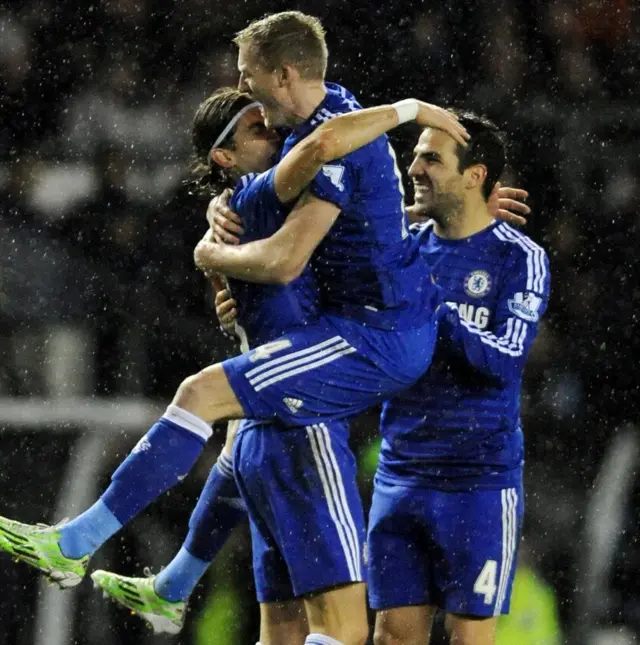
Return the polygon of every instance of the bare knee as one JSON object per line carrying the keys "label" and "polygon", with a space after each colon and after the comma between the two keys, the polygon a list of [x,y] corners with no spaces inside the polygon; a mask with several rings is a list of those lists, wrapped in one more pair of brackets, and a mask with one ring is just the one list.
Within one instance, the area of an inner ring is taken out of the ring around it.
{"label": "bare knee", "polygon": [[178,389],[174,398],[174,404],[175,404],[188,411],[193,407],[197,406],[197,404],[202,395],[202,391],[204,384],[203,379],[201,376],[202,372],[190,376],[183,380]]}
{"label": "bare knee", "polygon": [[243,411],[229,383],[221,364],[217,364],[206,368],[195,374],[188,377],[181,383],[173,400],[173,404],[199,417],[208,423],[226,418],[237,418],[243,416]]}

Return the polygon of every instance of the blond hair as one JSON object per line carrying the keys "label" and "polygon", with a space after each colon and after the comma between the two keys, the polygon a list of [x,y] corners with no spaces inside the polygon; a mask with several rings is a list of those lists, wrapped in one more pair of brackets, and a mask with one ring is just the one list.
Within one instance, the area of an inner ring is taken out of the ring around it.
{"label": "blond hair", "polygon": [[259,20],[254,21],[236,34],[234,41],[238,46],[247,45],[263,68],[273,72],[284,64],[289,64],[295,67],[303,78],[313,80],[323,80],[326,72],[328,55],[324,29],[319,19],[298,11],[287,11],[270,14]]}

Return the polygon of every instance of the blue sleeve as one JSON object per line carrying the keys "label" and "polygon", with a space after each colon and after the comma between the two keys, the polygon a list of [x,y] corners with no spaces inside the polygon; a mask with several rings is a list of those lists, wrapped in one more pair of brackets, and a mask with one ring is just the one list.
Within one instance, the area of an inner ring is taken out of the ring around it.
{"label": "blue sleeve", "polygon": [[332,203],[342,210],[346,208],[350,202],[354,188],[353,171],[353,165],[352,154],[323,166],[310,185],[309,190],[313,195],[322,200]]}
{"label": "blue sleeve", "polygon": [[442,305],[439,334],[456,354],[463,356],[478,372],[495,379],[502,387],[522,376],[527,356],[538,330],[539,322],[547,307],[550,287],[549,261],[545,252],[539,247],[531,256],[518,251],[512,254],[503,267],[497,308],[490,329],[485,330],[459,316],[456,306]]}
{"label": "blue sleeve", "polygon": [[276,232],[283,222],[285,218],[282,206],[276,194],[274,183],[275,167],[264,173],[258,174],[251,174],[244,176],[240,179],[230,200],[230,209],[239,215],[243,222],[245,233],[242,242],[268,237]]}

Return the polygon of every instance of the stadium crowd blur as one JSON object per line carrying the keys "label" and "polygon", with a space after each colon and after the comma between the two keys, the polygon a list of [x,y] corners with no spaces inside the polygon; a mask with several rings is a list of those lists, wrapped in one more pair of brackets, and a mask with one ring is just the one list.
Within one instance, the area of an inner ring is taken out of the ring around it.
{"label": "stadium crowd blur", "polygon": [[[5,0],[0,9],[0,396],[133,395],[167,400],[183,376],[230,350],[217,329],[205,280],[193,268],[192,249],[205,230],[204,205],[187,188],[191,118],[198,103],[215,87],[238,82],[231,36],[249,21],[267,12],[295,8],[279,0],[234,3],[215,0],[113,0],[79,3],[68,0]],[[638,421],[637,326],[640,307],[640,264],[635,260],[640,239],[640,111],[639,23],[636,0],[449,0],[443,3],[354,0],[303,0],[294,6],[319,16],[327,27],[330,52],[329,78],[347,85],[366,106],[412,96],[444,105],[459,105],[484,112],[503,126],[511,141],[508,183],[528,188],[533,212],[525,231],[549,251],[553,275],[551,304],[529,364],[523,402],[528,465],[527,534],[537,565],[560,597],[562,618],[570,614],[576,544],[561,538],[568,529],[579,535],[581,512],[608,442],[621,423]],[[640,559],[633,527],[616,571],[614,603],[607,618],[640,628],[640,589],[630,574]],[[415,132],[408,128],[394,137],[404,168],[408,167]],[[375,433],[371,415],[355,426],[354,441],[362,444]],[[632,528],[639,519],[629,512]]]}

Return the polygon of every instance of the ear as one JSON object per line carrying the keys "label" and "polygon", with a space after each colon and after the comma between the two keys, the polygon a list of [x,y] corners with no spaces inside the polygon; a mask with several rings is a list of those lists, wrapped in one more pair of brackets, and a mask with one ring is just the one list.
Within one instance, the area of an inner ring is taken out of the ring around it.
{"label": "ear", "polygon": [[299,73],[297,69],[293,66],[285,63],[279,70],[278,76],[277,78],[279,87],[283,87],[290,84],[294,79],[299,78]]}
{"label": "ear", "polygon": [[232,151],[228,150],[224,148],[215,148],[210,152],[211,161],[222,168],[229,169],[235,166],[235,158]]}
{"label": "ear", "polygon": [[468,189],[481,187],[487,175],[487,169],[485,165],[480,164],[476,164],[471,166],[465,170],[466,179],[465,184]]}

